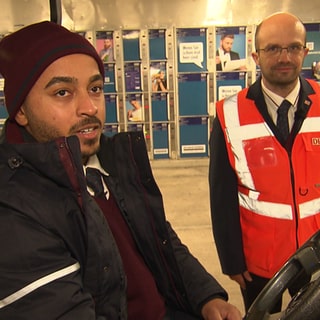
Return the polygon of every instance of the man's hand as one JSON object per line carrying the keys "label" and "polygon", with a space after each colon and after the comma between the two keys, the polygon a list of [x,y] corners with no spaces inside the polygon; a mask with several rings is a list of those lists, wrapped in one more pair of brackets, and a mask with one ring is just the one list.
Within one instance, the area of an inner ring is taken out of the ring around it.
{"label": "man's hand", "polygon": [[211,300],[204,305],[202,309],[202,315],[205,320],[241,320],[242,318],[240,311],[234,306],[231,304],[227,302],[222,299],[217,298],[212,300]]}

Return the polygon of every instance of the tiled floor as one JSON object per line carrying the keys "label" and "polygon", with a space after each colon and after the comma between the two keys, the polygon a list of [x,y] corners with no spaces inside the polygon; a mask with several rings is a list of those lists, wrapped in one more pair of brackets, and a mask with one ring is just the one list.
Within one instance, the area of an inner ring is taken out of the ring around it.
{"label": "tiled floor", "polygon": [[[210,160],[206,159],[184,159],[180,160],[153,160],[151,163],[156,180],[163,196],[167,217],[184,243],[187,244],[190,250],[207,269],[220,283],[227,291],[229,295],[229,302],[237,306],[240,311],[244,314],[241,294],[238,285],[226,276],[222,274],[213,239],[209,208],[208,165]],[[285,297],[284,301],[287,302]]]}

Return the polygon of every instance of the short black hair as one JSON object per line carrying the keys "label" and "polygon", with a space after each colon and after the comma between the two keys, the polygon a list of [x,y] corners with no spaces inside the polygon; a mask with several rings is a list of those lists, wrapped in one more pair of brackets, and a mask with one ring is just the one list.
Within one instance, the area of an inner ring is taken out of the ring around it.
{"label": "short black hair", "polygon": [[226,39],[224,38],[229,38],[234,39],[234,34],[221,34],[221,40]]}

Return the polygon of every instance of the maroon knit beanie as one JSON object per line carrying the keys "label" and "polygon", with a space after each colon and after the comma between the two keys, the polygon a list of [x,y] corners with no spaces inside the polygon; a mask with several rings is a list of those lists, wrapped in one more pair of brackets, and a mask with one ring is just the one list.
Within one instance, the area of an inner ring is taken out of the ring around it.
{"label": "maroon knit beanie", "polygon": [[4,90],[6,107],[8,111],[10,120],[14,118],[29,92],[41,74],[51,63],[60,58],[67,55],[78,53],[86,54],[94,58],[98,65],[101,74],[104,78],[104,66],[96,50],[89,41],[79,34],[72,32],[54,22],[44,21],[23,28],[3,38],[0,42],[0,74],[5,78]]}

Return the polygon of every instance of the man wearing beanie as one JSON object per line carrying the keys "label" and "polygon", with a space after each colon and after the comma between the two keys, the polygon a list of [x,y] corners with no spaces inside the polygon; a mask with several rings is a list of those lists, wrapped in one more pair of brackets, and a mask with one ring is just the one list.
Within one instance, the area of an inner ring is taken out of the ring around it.
{"label": "man wearing beanie", "polygon": [[0,320],[56,320],[104,320],[129,319],[133,320],[196,319],[216,320],[220,319],[241,320],[240,312],[227,301],[227,293],[191,254],[165,219],[161,194],[153,178],[142,132],[121,133],[109,138],[102,134],[105,117],[105,106],[103,90],[104,68],[95,48],[81,36],[51,22],[42,22],[25,27],[0,40],[0,72],[5,80],[5,102],[9,115],[3,130],[0,151]]}

